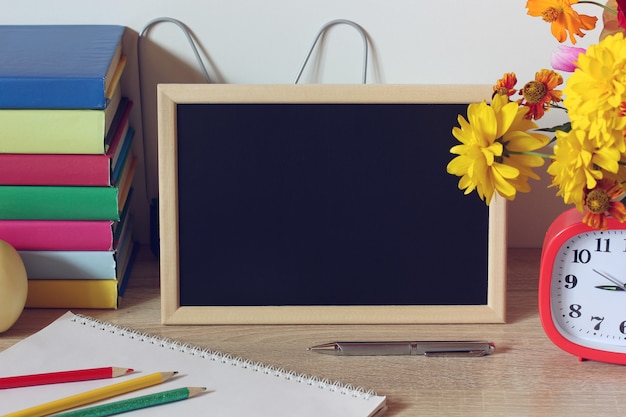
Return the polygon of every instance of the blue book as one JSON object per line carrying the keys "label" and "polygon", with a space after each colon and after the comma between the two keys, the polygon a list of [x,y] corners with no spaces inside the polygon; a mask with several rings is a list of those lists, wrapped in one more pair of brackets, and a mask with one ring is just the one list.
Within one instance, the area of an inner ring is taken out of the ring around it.
{"label": "blue book", "polygon": [[116,25],[9,25],[0,27],[0,109],[104,109],[113,91],[116,77],[120,76],[122,48],[121,42],[125,27]]}

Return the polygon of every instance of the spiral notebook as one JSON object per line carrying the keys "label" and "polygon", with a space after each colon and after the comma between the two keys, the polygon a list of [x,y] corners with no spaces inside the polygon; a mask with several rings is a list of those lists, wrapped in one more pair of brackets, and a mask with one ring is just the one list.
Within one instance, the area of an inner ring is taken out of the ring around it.
{"label": "spiral notebook", "polygon": [[[187,386],[207,387],[207,392],[189,400],[133,412],[132,416],[192,416],[209,415],[214,416],[357,417],[380,416],[385,410],[386,398],[369,391],[249,361],[177,341],[154,336],[68,312],[47,327],[0,353],[0,376],[6,376],[74,369],[114,366],[134,368],[136,373],[122,378],[136,377],[154,372],[178,371],[179,375],[161,385],[111,399],[106,402]],[[0,415],[54,400],[110,384],[111,380],[92,381],[0,390]]]}

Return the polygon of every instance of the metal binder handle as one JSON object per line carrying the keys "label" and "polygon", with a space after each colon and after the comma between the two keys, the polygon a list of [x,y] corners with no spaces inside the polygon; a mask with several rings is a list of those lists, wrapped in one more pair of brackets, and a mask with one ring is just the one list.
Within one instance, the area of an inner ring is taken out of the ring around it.
{"label": "metal binder handle", "polygon": [[297,85],[305,68],[316,45],[322,35],[330,27],[339,24],[346,24],[351,26],[359,32],[363,40],[363,45],[364,49],[363,56],[363,70],[362,83],[366,85],[367,77],[368,54],[369,44],[367,35],[364,29],[356,23],[352,21],[344,19],[336,19],[338,20],[333,20],[327,23],[321,28],[316,37],[296,78],[295,83]]}
{"label": "metal binder handle", "polygon": [[211,83],[211,80],[208,74],[208,72],[201,58],[195,43],[188,28],[180,21],[173,18],[166,17],[162,17],[151,20],[147,23],[139,35],[137,46],[138,63],[141,63],[140,55],[141,47],[141,41],[145,36],[150,28],[156,24],[164,22],[173,23],[181,29],[185,36],[194,54],[200,68],[207,83]]}

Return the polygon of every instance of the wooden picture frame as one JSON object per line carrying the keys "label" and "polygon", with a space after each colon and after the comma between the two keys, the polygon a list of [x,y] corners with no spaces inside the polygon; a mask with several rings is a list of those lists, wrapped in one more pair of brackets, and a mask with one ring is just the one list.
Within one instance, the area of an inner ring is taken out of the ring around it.
{"label": "wooden picture frame", "polygon": [[[181,303],[181,294],[198,281],[211,282],[203,264],[197,263],[186,269],[187,273],[181,278],[181,253],[185,257],[188,252],[211,254],[210,249],[199,247],[205,244],[202,238],[194,237],[195,242],[184,242],[188,237],[181,238],[182,223],[195,214],[185,214],[181,222],[181,203],[191,207],[192,212],[201,210],[194,200],[182,198],[181,189],[189,188],[182,177],[182,169],[204,170],[202,160],[189,163],[182,154],[179,135],[204,135],[185,139],[185,146],[204,146],[210,135],[202,132],[204,127],[212,124],[213,105],[231,105],[250,104],[262,106],[276,104],[285,106],[349,104],[366,105],[416,105],[416,109],[444,109],[440,104],[461,104],[454,109],[465,116],[466,104],[488,100],[492,87],[483,85],[220,85],[162,84],[158,86],[158,115],[161,312],[162,323],[171,325],[204,324],[347,324],[442,323],[505,323],[506,259],[506,210],[503,198],[495,197],[488,209],[486,230],[472,233],[478,238],[486,239],[485,246],[468,244],[456,247],[453,242],[443,252],[448,260],[431,270],[425,280],[444,281],[452,276],[436,277],[436,271],[445,264],[462,263],[456,267],[465,274],[472,268],[456,258],[469,251],[472,258],[484,259],[487,270],[485,276],[474,278],[476,286],[486,285],[486,294],[479,302],[459,305],[445,301],[396,304],[324,304],[306,303],[297,305],[270,303],[255,305],[232,303],[224,305],[201,302]],[[441,225],[442,233],[457,232],[465,238],[464,228],[474,222],[471,218],[463,223],[464,208],[456,206],[433,211],[431,207],[416,216]],[[456,186],[457,179],[445,173],[445,162],[433,168],[437,175],[449,176],[453,185],[446,188],[445,195],[462,195],[459,205],[474,204],[485,205],[476,195],[463,196]],[[453,138],[449,132],[457,124],[456,115],[447,114],[441,125],[442,136]],[[198,126],[182,126],[189,121],[181,121],[182,110],[193,109]],[[230,282],[233,287],[252,285],[239,283],[237,279]],[[449,296],[465,290],[450,288]],[[445,160],[453,159],[451,154],[443,151]],[[200,178],[215,175],[199,171]],[[461,282],[470,288],[475,284],[466,280]],[[429,146],[429,141],[422,139],[422,146]],[[188,155],[205,152],[191,150]],[[203,190],[194,191],[195,195],[203,194]],[[197,293],[218,291],[192,291]],[[453,223],[460,217],[461,223]]]}

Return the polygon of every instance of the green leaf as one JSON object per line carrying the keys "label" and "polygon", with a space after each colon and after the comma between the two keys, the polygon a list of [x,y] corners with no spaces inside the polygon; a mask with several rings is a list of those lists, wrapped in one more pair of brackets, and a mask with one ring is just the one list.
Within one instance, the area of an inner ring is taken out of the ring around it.
{"label": "green leaf", "polygon": [[568,132],[571,130],[571,122],[566,122],[566,123],[559,125],[547,128],[543,128],[537,129],[538,131],[553,132],[559,131]]}

